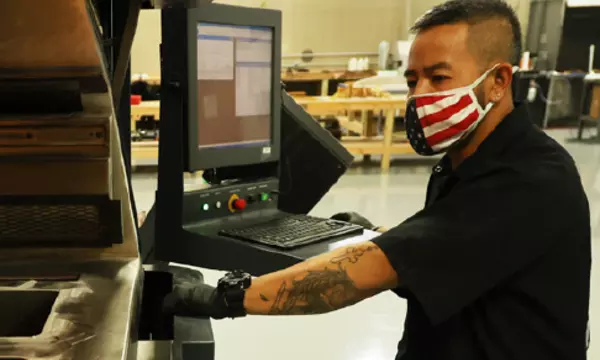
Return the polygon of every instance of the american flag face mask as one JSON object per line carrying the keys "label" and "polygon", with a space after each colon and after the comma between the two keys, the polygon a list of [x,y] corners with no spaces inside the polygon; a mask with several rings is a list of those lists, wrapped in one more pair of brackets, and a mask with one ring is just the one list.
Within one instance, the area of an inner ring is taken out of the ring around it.
{"label": "american flag face mask", "polygon": [[493,106],[494,102],[490,102],[484,109],[479,103],[474,90],[497,66],[497,65],[487,71],[470,86],[434,93],[419,95],[410,97],[405,115],[407,135],[411,145],[418,154],[428,156],[442,153],[474,131]]}

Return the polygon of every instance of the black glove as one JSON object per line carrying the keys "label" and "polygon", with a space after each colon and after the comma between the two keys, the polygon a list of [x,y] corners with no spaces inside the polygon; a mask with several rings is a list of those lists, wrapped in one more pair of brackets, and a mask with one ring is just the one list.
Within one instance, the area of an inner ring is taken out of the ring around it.
{"label": "black glove", "polygon": [[331,219],[340,221],[344,221],[353,224],[361,226],[366,229],[371,230],[376,228],[371,222],[364,217],[355,212],[348,212],[346,213],[340,213],[335,215],[331,217]]}
{"label": "black glove", "polygon": [[163,303],[163,310],[168,313],[178,316],[187,317],[210,317],[216,319],[222,319],[228,317],[233,317],[232,312],[227,305],[225,299],[224,294],[216,288],[206,284],[195,284],[189,283],[184,285],[176,285],[171,293],[166,296]]}

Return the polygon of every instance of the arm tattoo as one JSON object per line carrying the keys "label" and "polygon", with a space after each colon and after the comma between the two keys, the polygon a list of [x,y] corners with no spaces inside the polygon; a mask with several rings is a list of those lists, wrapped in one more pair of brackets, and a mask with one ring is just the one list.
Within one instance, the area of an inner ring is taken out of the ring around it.
{"label": "arm tattoo", "polygon": [[372,294],[372,291],[358,289],[353,281],[349,276],[345,265],[356,264],[365,253],[375,250],[375,246],[348,248],[344,254],[335,257],[330,260],[332,267],[326,267],[322,270],[316,270],[308,271],[304,277],[298,280],[293,280],[290,286],[284,281],[280,287],[270,311],[270,315],[301,315],[325,313],[351,305]]}
{"label": "arm tattoo", "polygon": [[346,253],[333,258],[329,261],[333,264],[337,264],[340,265],[345,262],[348,262],[352,264],[356,264],[364,254],[372,251],[377,248],[374,246],[370,246],[366,247],[358,248],[351,247],[346,249]]}

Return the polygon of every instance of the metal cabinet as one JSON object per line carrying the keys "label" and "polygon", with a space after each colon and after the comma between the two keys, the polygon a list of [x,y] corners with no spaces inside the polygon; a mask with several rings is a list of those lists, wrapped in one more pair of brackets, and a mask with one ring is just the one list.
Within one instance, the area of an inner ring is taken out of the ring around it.
{"label": "metal cabinet", "polygon": [[540,70],[552,70],[556,69],[563,30],[563,25],[566,5],[564,0],[531,0],[530,7],[529,23],[527,33],[524,50],[531,52],[532,58],[535,59],[535,69]]}

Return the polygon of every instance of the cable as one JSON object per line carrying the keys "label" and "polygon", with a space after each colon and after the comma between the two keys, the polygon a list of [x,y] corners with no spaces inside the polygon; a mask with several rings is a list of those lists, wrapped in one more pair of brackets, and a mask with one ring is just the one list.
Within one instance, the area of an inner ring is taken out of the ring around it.
{"label": "cable", "polygon": [[[535,80],[531,80],[531,82],[538,90],[538,92],[537,96],[545,103],[551,105],[561,105],[565,103],[565,100],[557,100],[559,101],[550,100],[543,95],[543,89]],[[567,86],[568,90],[567,88],[568,93],[572,93],[572,87],[568,79],[563,77],[557,77],[557,79],[564,81]]]}

